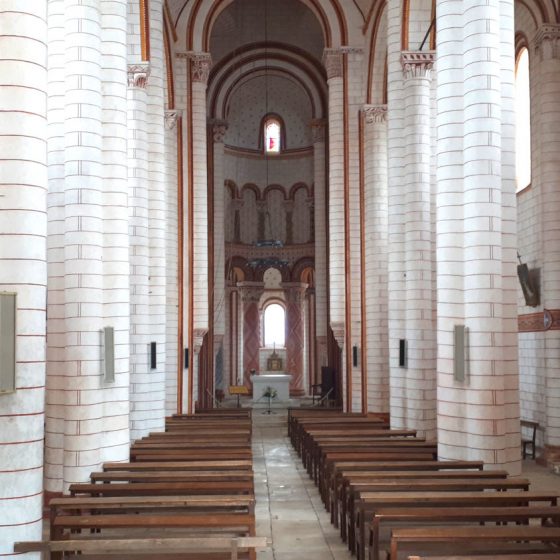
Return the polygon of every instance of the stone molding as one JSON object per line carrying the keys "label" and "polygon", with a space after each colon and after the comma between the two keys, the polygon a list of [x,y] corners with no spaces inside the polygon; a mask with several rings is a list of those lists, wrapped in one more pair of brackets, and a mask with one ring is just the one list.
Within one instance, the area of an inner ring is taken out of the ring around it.
{"label": "stone molding", "polygon": [[215,119],[217,120],[212,121],[212,125],[213,139],[214,143],[218,143],[223,144],[225,135],[228,128],[228,123],[224,120],[219,120]]}
{"label": "stone molding", "polygon": [[325,142],[326,136],[326,119],[313,119],[311,122],[311,128],[312,138],[313,144],[321,142]]}
{"label": "stone molding", "polygon": [[328,80],[335,78],[342,77],[343,63],[342,65],[343,60],[342,56],[343,54],[341,49],[333,48],[325,48],[323,52],[323,63],[326,69],[327,75]]}
{"label": "stone molding", "polygon": [[543,24],[537,31],[533,40],[535,51],[540,56],[540,60],[547,59],[556,59],[560,58],[560,24]]}
{"label": "stone molding", "polygon": [[362,112],[364,119],[367,124],[378,123],[385,123],[387,120],[387,111],[388,113],[387,105],[384,104],[380,105],[364,105],[362,108]]}
{"label": "stone molding", "polygon": [[165,128],[168,130],[172,130],[176,127],[181,111],[177,110],[165,110],[164,116]]}
{"label": "stone molding", "polygon": [[148,83],[148,79],[150,74],[150,62],[143,62],[136,64],[128,64],[127,69],[127,75],[128,87],[133,87],[141,89],[146,89]]}
{"label": "stone molding", "polygon": [[416,78],[431,78],[431,73],[435,60],[435,51],[401,51],[401,62],[403,69],[403,75],[405,79]]}
{"label": "stone molding", "polygon": [[556,309],[550,310],[546,309],[541,312],[521,315],[518,316],[518,332],[522,333],[535,332],[544,332],[550,330],[560,330],[560,309]]}

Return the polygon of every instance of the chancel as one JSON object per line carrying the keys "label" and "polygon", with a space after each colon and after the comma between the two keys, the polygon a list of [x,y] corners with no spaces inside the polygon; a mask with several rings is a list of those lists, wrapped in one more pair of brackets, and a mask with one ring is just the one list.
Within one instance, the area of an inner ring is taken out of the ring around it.
{"label": "chancel", "polygon": [[[14,558],[13,542],[42,538],[44,505],[113,464],[127,464],[142,446],[168,445],[165,429],[188,418],[188,427],[239,402],[240,410],[221,422],[235,433],[224,441],[212,418],[207,441],[181,441],[189,450],[167,450],[188,460],[214,439],[217,456],[226,448],[248,461],[251,411],[268,387],[276,388],[276,401],[305,409],[316,391],[316,404],[336,409],[333,448],[352,443],[352,460],[380,435],[355,435],[372,415],[401,438],[414,437],[418,461],[479,461],[485,469],[516,476],[529,469],[560,469],[560,66],[560,0],[0,0],[0,496],[0,557]],[[326,460],[319,491],[334,496],[338,471]],[[534,438],[535,460],[521,457],[522,441]],[[301,435],[314,432],[289,413]],[[283,446],[284,425],[277,427],[274,446]],[[304,557],[280,548],[276,557]],[[343,514],[352,527],[354,510]]]}

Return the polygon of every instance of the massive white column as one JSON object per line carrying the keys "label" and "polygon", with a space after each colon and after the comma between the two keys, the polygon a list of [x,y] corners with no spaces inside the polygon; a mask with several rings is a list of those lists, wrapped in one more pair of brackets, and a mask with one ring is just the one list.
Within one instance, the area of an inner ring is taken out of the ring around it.
{"label": "massive white column", "polygon": [[331,327],[340,346],[344,348],[345,308],[345,247],[344,180],[344,112],[343,55],[341,49],[324,49],[324,63],[327,71],[328,85],[328,127],[329,149],[328,172],[329,196],[329,224],[328,239],[329,261],[329,307]]}
{"label": "massive white column", "polygon": [[401,58],[402,52],[402,16],[403,10],[401,0],[387,0],[387,30],[388,52],[387,87],[388,105],[387,128],[388,232],[387,240],[388,260],[388,292],[389,368],[391,389],[398,388],[396,395],[390,392],[390,414],[396,413],[396,418],[402,418],[403,414],[399,412],[403,370],[399,365],[399,341],[406,338],[406,292],[405,225],[406,221],[405,210],[405,194],[404,185],[405,145],[404,135],[405,101],[403,87],[403,75]]}
{"label": "massive white column", "polygon": [[144,384],[149,382],[148,348],[150,327],[149,291],[149,205],[148,182],[148,143],[146,117],[146,108],[147,94],[146,89],[150,68],[148,63],[142,64],[130,64],[128,68],[128,135],[129,214],[130,264],[130,319],[131,323],[130,340],[131,344],[130,367],[130,410],[131,439],[137,439],[143,435],[142,424],[143,417],[142,402],[144,394],[150,391],[142,391]]}
{"label": "massive white column", "polygon": [[194,221],[193,228],[193,265],[194,315],[193,320],[194,330],[198,332],[200,336],[208,330],[208,245],[207,187],[207,145],[206,90],[207,82],[211,65],[211,56],[207,53],[190,53],[191,71],[191,116],[192,164],[192,176],[193,206],[191,214]]}
{"label": "massive white column", "polygon": [[[49,3],[50,82],[49,87],[49,165],[51,169],[49,201],[49,301],[48,373],[46,453],[46,490],[59,493],[73,482],[82,482],[103,461],[125,459],[128,455],[128,375],[129,333],[127,177],[126,168],[126,1],[68,0]],[[101,329],[109,325],[115,329],[115,382],[106,382],[103,378]]]}
{"label": "massive white column", "polygon": [[165,412],[166,416],[177,412],[178,371],[182,350],[179,346],[178,334],[179,318],[179,304],[178,263],[179,259],[178,226],[178,128],[181,122],[180,111],[168,108],[165,112],[165,141],[166,183],[166,393],[166,405]]}
{"label": "massive white column", "polygon": [[328,320],[327,311],[328,304],[327,281],[328,276],[327,261],[328,249],[327,244],[326,173],[325,148],[326,122],[322,119],[318,119],[311,122],[313,142],[314,172],[314,214],[315,264],[315,320],[317,369],[315,373],[318,377],[316,382],[320,382],[320,368],[327,365],[328,350],[327,345]]}
{"label": "massive white column", "polygon": [[114,383],[104,388],[104,433],[109,444],[102,455],[108,460],[127,459],[129,452],[129,395],[130,315],[128,214],[126,210],[128,203],[127,124],[127,0],[100,0],[101,26],[101,70],[103,79],[102,124],[103,202],[104,206],[103,225],[103,277],[104,285],[103,315],[106,320],[105,324],[113,326],[115,334],[115,367],[116,379]]}
{"label": "massive white column", "polygon": [[[517,367],[517,333],[515,297],[515,213],[511,99],[513,90],[513,2],[446,1],[438,1],[438,104],[437,243],[438,265],[438,431],[439,457],[446,459],[480,459],[491,465],[508,468],[513,475],[520,472],[518,372]],[[454,325],[465,325],[468,330],[465,381],[454,377],[453,335]],[[484,60],[474,66],[472,60]]]}
{"label": "massive white column", "polygon": [[[13,558],[13,542],[41,539],[42,530],[45,357],[45,317],[47,270],[46,263],[47,205],[46,130],[47,74],[46,64],[47,48],[46,3],[32,6],[20,0],[8,0],[0,4],[0,27],[3,35],[0,59],[0,108],[0,221],[2,225],[0,244],[0,283],[2,291],[16,293],[16,392],[0,394],[0,519],[0,557]],[[28,558],[40,558],[37,553]]]}
{"label": "massive white column", "polygon": [[404,106],[404,175],[402,179],[403,197],[400,204],[406,218],[402,224],[400,233],[403,237],[403,287],[405,324],[403,337],[407,342],[407,363],[405,368],[394,368],[391,378],[391,421],[393,426],[417,429],[420,435],[434,440],[436,434],[435,367],[435,326],[433,318],[432,263],[431,181],[430,170],[431,144],[430,95],[431,74],[434,52],[402,52],[402,61],[404,76],[403,92]]}
{"label": "massive white column", "polygon": [[389,412],[389,365],[387,287],[388,264],[387,241],[387,192],[388,188],[387,173],[387,105],[367,105],[362,108],[364,123],[364,150],[365,164],[364,168],[365,228],[364,236],[365,246],[365,286],[367,370],[368,380],[368,393],[367,397],[368,411],[379,412]]}
{"label": "massive white column", "polygon": [[558,217],[560,213],[560,190],[558,184],[560,173],[560,163],[558,157],[560,146],[560,25],[546,24],[539,29],[535,38],[535,57],[534,64],[539,66],[541,83],[538,94],[538,112],[542,115],[539,134],[541,139],[540,160],[540,175],[537,179],[540,188],[542,240],[541,304],[548,311],[545,315],[544,349],[543,347],[546,381],[546,401],[545,454],[547,459],[557,459],[560,455],[560,325],[552,324],[551,317],[560,314],[560,233],[558,227]]}

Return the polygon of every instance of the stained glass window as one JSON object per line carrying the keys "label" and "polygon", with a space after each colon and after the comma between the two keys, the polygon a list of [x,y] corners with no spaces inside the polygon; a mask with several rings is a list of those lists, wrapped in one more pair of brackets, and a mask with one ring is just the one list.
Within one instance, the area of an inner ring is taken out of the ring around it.
{"label": "stained glass window", "polygon": [[276,153],[280,152],[280,148],[281,128],[279,121],[275,119],[267,119],[265,122],[264,139],[265,137],[265,151],[268,153]]}

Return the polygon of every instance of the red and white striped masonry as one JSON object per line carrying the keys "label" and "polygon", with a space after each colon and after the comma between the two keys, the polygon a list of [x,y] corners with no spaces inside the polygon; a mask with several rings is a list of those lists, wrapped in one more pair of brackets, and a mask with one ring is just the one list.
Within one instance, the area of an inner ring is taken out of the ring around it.
{"label": "red and white striped masonry", "polygon": [[42,527],[44,408],[45,366],[46,246],[47,221],[46,210],[47,178],[46,155],[46,100],[47,78],[46,65],[47,47],[46,2],[36,5],[20,0],[6,0],[0,4],[0,27],[3,36],[0,54],[0,108],[0,221],[2,225],[0,244],[0,291],[17,292],[17,309],[16,392],[0,395],[0,558],[13,558],[13,542],[21,540],[40,539]]}

